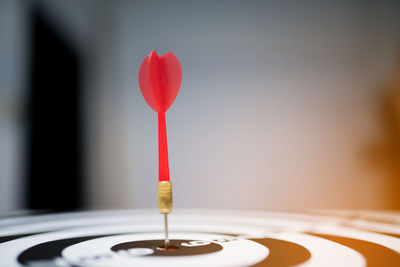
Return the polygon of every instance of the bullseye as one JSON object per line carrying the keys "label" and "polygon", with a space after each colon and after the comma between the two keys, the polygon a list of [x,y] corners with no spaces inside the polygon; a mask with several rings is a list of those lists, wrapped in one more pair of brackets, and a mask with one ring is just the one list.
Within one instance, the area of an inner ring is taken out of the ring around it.
{"label": "bullseye", "polygon": [[163,245],[157,247],[157,251],[158,250],[165,252],[171,251],[175,251],[180,248],[179,246],[175,246],[170,244],[168,247],[166,247]]}

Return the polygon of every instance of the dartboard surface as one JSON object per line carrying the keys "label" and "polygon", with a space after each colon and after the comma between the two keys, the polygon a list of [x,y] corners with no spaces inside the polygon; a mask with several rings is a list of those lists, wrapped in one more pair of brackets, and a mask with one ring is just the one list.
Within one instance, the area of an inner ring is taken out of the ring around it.
{"label": "dartboard surface", "polygon": [[163,218],[154,210],[116,210],[67,213],[51,215],[40,215],[4,218],[0,220],[0,266],[162,266],[313,266],[393,266],[400,267],[400,213],[390,212],[350,211],[330,211],[322,210],[306,212],[265,212],[210,210],[175,210],[170,216],[170,228],[171,248],[167,250],[163,249]]}

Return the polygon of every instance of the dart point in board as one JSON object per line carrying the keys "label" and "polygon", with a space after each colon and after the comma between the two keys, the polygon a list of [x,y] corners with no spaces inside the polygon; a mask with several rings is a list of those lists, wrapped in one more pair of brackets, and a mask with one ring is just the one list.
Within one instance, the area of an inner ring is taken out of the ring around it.
{"label": "dart point in board", "polygon": [[172,210],[173,203],[172,196],[172,185],[170,179],[168,156],[168,152],[165,115],[166,111],[171,107],[180,89],[182,78],[182,72],[180,62],[172,52],[168,52],[160,57],[153,49],[142,63],[139,72],[139,83],[140,89],[146,102],[154,111],[158,113],[158,130],[159,162],[158,200],[158,208],[160,213],[164,215],[165,241],[165,246],[167,249],[169,245],[168,230],[168,215]]}

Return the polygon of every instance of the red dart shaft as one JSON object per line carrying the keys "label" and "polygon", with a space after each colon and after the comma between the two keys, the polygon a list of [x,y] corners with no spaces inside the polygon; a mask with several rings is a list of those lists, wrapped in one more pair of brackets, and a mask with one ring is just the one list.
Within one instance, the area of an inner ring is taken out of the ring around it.
{"label": "red dart shaft", "polygon": [[159,181],[170,181],[169,170],[168,156],[167,137],[166,128],[165,113],[163,112],[159,112],[158,115],[158,130],[159,152]]}

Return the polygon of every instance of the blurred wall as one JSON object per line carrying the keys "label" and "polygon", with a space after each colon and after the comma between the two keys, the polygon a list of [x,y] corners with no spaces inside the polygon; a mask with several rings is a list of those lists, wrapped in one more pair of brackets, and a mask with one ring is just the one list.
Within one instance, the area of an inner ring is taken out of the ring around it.
{"label": "blurred wall", "polygon": [[312,2],[290,3],[258,1],[222,1],[136,2],[119,2],[117,8],[118,14],[111,30],[106,28],[102,45],[107,48],[107,67],[98,106],[94,111],[96,119],[96,141],[91,149],[96,175],[92,176],[91,207],[156,207],[157,151],[157,117],[142,98],[137,81],[137,74],[141,61],[153,48],[161,54],[172,50],[181,61],[183,68],[182,89],[176,101],[167,114],[171,175],[174,185],[176,207],[280,209],[292,209],[310,207],[341,208],[389,208],[395,205],[388,195],[389,181],[378,171],[370,169],[361,156],[363,149],[379,131],[375,111],[375,99],[381,85],[394,66],[399,49],[399,5],[388,2],[335,1],[316,4]]}
{"label": "blurred wall", "polygon": [[26,68],[23,68],[28,59],[26,45],[28,37],[27,12],[26,3],[19,1],[0,1],[0,213],[9,212],[13,211],[22,207],[24,199],[23,196],[23,171],[25,132],[23,113],[24,106],[25,80]]}
{"label": "blurred wall", "polygon": [[372,168],[362,155],[380,131],[376,108],[378,95],[384,90],[382,86],[394,68],[400,51],[399,16],[400,6],[397,2],[323,1],[318,3],[307,1],[301,3],[253,1],[69,1],[38,1],[61,29],[78,42],[85,55],[86,80],[85,85],[86,116],[89,188],[86,195],[88,208],[156,208],[157,156],[157,116],[145,103],[138,88],[137,75],[142,60],[154,48],[160,55],[170,50],[180,59],[183,70],[182,88],[174,104],[167,114],[167,124],[171,175],[174,186],[175,207],[202,208],[297,209],[302,208],[395,208],[391,181],[378,169]]}

